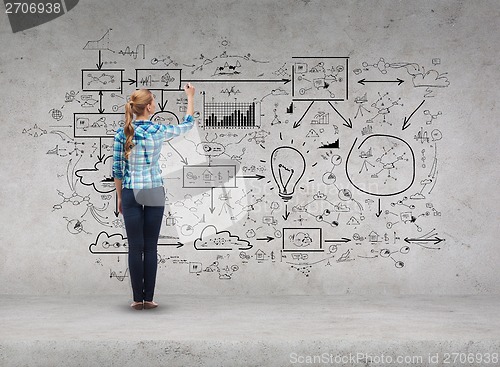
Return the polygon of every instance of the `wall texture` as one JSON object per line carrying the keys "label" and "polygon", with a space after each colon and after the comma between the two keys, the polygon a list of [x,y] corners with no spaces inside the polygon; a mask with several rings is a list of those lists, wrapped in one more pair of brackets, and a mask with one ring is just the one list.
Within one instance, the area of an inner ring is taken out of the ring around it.
{"label": "wall texture", "polygon": [[212,294],[343,294],[347,293],[428,294],[499,293],[499,191],[497,103],[500,8],[497,1],[227,1],[124,1],[80,1],[70,12],[44,24],[13,34],[7,16],[0,16],[0,75],[3,119],[0,152],[1,171],[0,294],[129,293],[126,235],[111,179],[111,150],[114,132],[123,122],[123,105],[134,88],[151,88],[159,105],[155,122],[176,124],[184,115],[186,102],[180,88],[186,81],[195,84],[197,127],[184,136],[164,143],[161,162],[166,189],[166,210],[159,243],[157,293]]}

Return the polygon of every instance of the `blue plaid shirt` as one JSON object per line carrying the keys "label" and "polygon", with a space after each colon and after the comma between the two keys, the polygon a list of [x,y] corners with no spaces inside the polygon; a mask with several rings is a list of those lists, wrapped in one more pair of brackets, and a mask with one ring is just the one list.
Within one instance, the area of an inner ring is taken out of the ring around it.
{"label": "blue plaid shirt", "polygon": [[133,189],[141,189],[158,187],[163,185],[163,181],[159,164],[159,158],[162,146],[164,140],[183,134],[190,130],[194,125],[194,118],[190,115],[185,115],[184,120],[180,125],[169,125],[155,124],[151,121],[147,120],[143,120],[133,121],[134,129],[134,135],[132,141],[134,145],[128,159],[125,159],[125,155],[124,146],[126,139],[123,127],[119,128],[114,137],[113,160],[112,172],[114,178],[122,180],[123,187]]}

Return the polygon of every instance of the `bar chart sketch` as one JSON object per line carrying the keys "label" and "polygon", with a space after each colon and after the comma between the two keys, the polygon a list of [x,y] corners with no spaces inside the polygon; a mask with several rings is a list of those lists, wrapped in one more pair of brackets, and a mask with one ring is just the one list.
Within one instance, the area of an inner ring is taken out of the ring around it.
{"label": "bar chart sketch", "polygon": [[206,102],[204,105],[204,128],[216,129],[217,128],[253,128],[260,127],[260,104],[255,102],[248,103],[240,102]]}

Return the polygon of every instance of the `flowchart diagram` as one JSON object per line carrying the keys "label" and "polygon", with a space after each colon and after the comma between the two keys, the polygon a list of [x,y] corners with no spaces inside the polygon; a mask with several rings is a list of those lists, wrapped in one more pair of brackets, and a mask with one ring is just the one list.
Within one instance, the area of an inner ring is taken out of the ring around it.
{"label": "flowchart diagram", "polygon": [[[274,263],[310,278],[321,268],[356,265],[361,262],[378,262],[402,272],[411,258],[437,251],[446,243],[440,227],[440,202],[434,198],[440,171],[439,147],[445,140],[439,126],[446,123],[446,112],[439,103],[439,95],[449,93],[450,81],[438,58],[432,56],[413,62],[386,59],[376,54],[372,60],[359,60],[344,55],[302,56],[276,61],[233,50],[232,43],[221,41],[218,49],[207,50],[193,60],[178,60],[147,44],[121,46],[113,43],[111,29],[100,37],[82,44],[82,58],[90,61],[74,72],[74,89],[68,90],[46,115],[47,124],[39,123],[24,127],[19,133],[48,147],[44,160],[64,162],[65,171],[55,172],[54,204],[46,211],[73,236],[84,237],[88,243],[89,259],[112,280],[127,280],[127,240],[122,219],[118,212],[114,183],[111,173],[113,136],[124,123],[124,105],[133,89],[146,88],[154,93],[159,108],[150,120],[159,124],[178,124],[185,114],[187,103],[181,87],[188,81],[196,86],[195,111],[196,128],[187,134],[164,143],[160,161],[166,189],[165,202],[166,208],[159,243],[158,257],[159,269],[228,280],[243,274],[248,267]],[[121,60],[136,64],[137,68],[120,68]]]}

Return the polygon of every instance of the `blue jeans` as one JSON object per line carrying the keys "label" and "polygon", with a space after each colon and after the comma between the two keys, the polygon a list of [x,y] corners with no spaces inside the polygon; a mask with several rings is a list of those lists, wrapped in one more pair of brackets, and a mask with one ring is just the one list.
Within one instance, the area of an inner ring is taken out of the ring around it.
{"label": "blue jeans", "polygon": [[157,269],[157,244],[163,217],[164,209],[164,205],[158,206],[149,206],[140,204],[136,199],[133,189],[122,188],[122,210],[128,241],[128,257],[129,271],[133,293],[134,302],[153,301]]}

